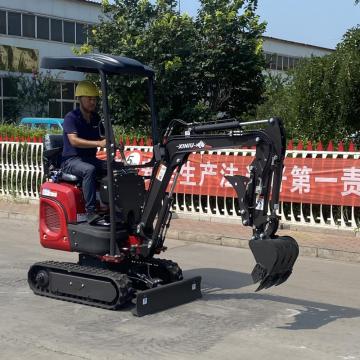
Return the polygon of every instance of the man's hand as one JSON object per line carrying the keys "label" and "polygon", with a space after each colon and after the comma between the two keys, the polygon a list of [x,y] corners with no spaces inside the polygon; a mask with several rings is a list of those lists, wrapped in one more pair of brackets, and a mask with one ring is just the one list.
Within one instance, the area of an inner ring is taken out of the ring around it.
{"label": "man's hand", "polygon": [[106,144],[106,139],[101,139],[103,140],[98,141],[98,146],[102,148],[105,148]]}
{"label": "man's hand", "polygon": [[106,139],[96,140],[89,140],[83,139],[78,137],[77,134],[73,133],[74,134],[67,134],[70,144],[75,147],[82,148],[93,148],[100,147],[102,148],[106,146]]}

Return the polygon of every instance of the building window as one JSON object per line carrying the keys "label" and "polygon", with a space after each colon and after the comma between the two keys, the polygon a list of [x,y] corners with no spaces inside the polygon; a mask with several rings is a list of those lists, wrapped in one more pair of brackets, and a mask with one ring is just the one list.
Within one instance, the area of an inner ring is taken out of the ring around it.
{"label": "building window", "polygon": [[62,86],[62,99],[73,100],[74,100],[75,96],[74,87],[74,83],[63,83]]}
{"label": "building window", "polygon": [[6,11],[0,11],[0,34],[6,34]]}
{"label": "building window", "polygon": [[24,37],[28,37],[35,38],[35,17],[36,16],[32,15],[23,14],[23,35]]}
{"label": "building window", "polygon": [[286,71],[289,69],[289,57],[285,56],[283,58],[283,63],[282,68],[285,72]]}
{"label": "building window", "polygon": [[265,59],[266,67],[269,68],[270,68],[271,64],[271,60],[272,56],[270,53],[265,53]]}
{"label": "building window", "polygon": [[278,55],[277,58],[276,65],[276,69],[278,70],[282,70],[282,68],[283,56]]}
{"label": "building window", "polygon": [[63,39],[62,20],[55,19],[51,19],[51,40],[56,41],[62,42],[63,40]]}
{"label": "building window", "polygon": [[3,97],[16,97],[17,95],[17,83],[16,79],[10,77],[7,77],[3,78]]}
{"label": "building window", "polygon": [[283,71],[287,71],[292,69],[296,67],[300,60],[300,59],[301,58],[282,55],[278,55],[274,53],[265,53],[265,56],[266,68],[273,70]]}
{"label": "building window", "polygon": [[[17,120],[21,114],[19,112],[17,93],[17,79],[10,77],[0,78],[0,122],[13,122]],[[65,83],[56,82],[55,98],[49,101],[49,117],[60,118],[64,118],[66,114],[76,108],[77,108],[78,104],[75,98],[75,88],[76,84],[73,82],[63,82]]]}
{"label": "building window", "polygon": [[17,105],[17,99],[3,99],[3,120],[6,122],[14,122],[16,121],[18,116],[19,116],[19,113]]}
{"label": "building window", "polygon": [[293,57],[289,57],[289,69],[293,69],[294,67],[294,58]]}
{"label": "building window", "polygon": [[69,43],[75,43],[75,23],[73,22],[65,21],[63,22],[64,30],[64,42]]}
{"label": "building window", "polygon": [[67,113],[68,113],[74,109],[74,102],[62,102],[62,117],[65,117]]}
{"label": "building window", "polygon": [[83,44],[86,42],[86,29],[85,24],[77,23],[76,24],[76,44],[82,45]]}
{"label": "building window", "polygon": [[0,10],[0,34],[4,34],[34,38],[81,45],[87,42],[87,33],[92,24],[80,23],[75,21],[44,17],[25,13]]}
{"label": "building window", "polygon": [[37,16],[37,38],[47,40],[49,40],[49,18]]}
{"label": "building window", "polygon": [[58,83],[58,89],[57,93],[56,98],[51,100],[49,103],[49,113],[50,117],[64,118],[66,114],[76,108],[75,92],[74,91],[75,84],[72,82],[68,82],[64,83]]}
{"label": "building window", "polygon": [[61,102],[54,101],[50,101],[49,104],[49,116],[53,118],[61,118]]}
{"label": "building window", "polygon": [[54,83],[56,84],[56,89],[54,91],[55,99],[61,99],[62,96],[61,83],[59,82]]}
{"label": "building window", "polygon": [[276,54],[272,54],[270,66],[270,69],[275,70],[276,70],[277,62],[277,56]]}
{"label": "building window", "polygon": [[274,54],[266,53],[265,55],[266,67],[270,69],[276,69],[276,54]]}
{"label": "building window", "polygon": [[10,78],[0,78],[0,122],[12,122],[16,121],[19,115],[19,109],[18,102],[16,97],[17,93],[17,83],[16,79]]}
{"label": "building window", "polygon": [[8,12],[8,34],[11,35],[21,36],[21,14],[19,13]]}

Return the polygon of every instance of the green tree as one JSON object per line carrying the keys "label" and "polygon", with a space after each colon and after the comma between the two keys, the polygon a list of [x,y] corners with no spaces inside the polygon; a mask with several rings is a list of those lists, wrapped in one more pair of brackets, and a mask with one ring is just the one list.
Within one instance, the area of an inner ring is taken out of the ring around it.
{"label": "green tree", "polygon": [[262,72],[265,64],[262,49],[261,35],[265,30],[265,24],[260,22],[258,17],[255,13],[257,6],[257,1],[200,0],[201,6],[196,21],[198,33],[195,60],[195,65],[198,83],[198,91],[201,95],[201,99],[208,107],[211,114],[223,112],[231,116],[239,116],[251,110],[260,102],[264,88],[264,78]]}
{"label": "green tree", "polygon": [[[88,52],[96,49],[102,52],[131,57],[151,66],[156,72],[156,92],[159,117],[163,127],[174,117],[192,121],[211,118],[221,112],[234,116],[238,116],[251,109],[260,101],[263,84],[262,70],[263,60],[261,49],[261,35],[264,30],[264,26],[255,14],[257,0],[201,0],[200,9],[196,18],[177,12],[177,0],[158,0],[154,3],[148,0],[115,0],[113,4],[103,0],[104,17],[101,22],[93,28],[89,44],[82,47],[81,52]],[[110,103],[114,118],[119,125],[136,128],[149,126],[149,110],[146,104],[146,89],[144,79],[124,78],[114,78],[110,83]]]}
{"label": "green tree", "polygon": [[360,100],[360,27],[358,26],[348,30],[344,36],[342,41],[337,47],[333,62],[333,66],[338,69],[335,80],[336,86],[335,96],[338,101],[338,107],[337,112],[339,121],[343,122],[346,128],[348,133],[353,133],[360,130]]}
{"label": "green tree", "polygon": [[49,72],[41,73],[33,72],[31,76],[22,74],[17,77],[17,82],[18,86],[17,95],[19,104],[21,104],[21,112],[34,117],[45,117],[49,116],[49,111],[48,104],[50,99],[55,98],[58,85],[56,83],[57,77],[52,76]]}
{"label": "green tree", "polygon": [[356,27],[348,31],[344,36],[342,41],[332,54],[322,57],[315,57],[304,59],[294,71],[289,73],[287,81],[279,84],[277,88],[268,82],[265,103],[258,107],[258,113],[262,116],[282,116],[285,120],[288,133],[297,138],[326,141],[333,140],[344,140],[360,129],[359,123],[360,111],[360,28]]}
{"label": "green tree", "polygon": [[296,119],[296,115],[294,113],[294,106],[290,104],[294,101],[289,90],[289,85],[292,79],[288,76],[284,76],[283,74],[278,74],[268,73],[265,79],[265,90],[263,94],[263,99],[266,99],[256,108],[256,119],[266,119],[275,116],[282,118],[285,122],[285,125],[288,137],[292,137],[295,135],[294,128],[296,127],[296,123],[294,123],[294,119]]}

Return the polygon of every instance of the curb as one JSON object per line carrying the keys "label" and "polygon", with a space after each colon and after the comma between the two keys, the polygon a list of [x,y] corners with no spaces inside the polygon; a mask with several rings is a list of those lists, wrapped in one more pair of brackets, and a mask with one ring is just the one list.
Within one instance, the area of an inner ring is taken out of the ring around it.
{"label": "curb", "polygon": [[[315,226],[311,224],[301,224],[283,223],[279,223],[279,229],[284,229],[294,231],[298,231],[316,233],[321,233],[336,234],[340,236],[360,237],[360,231],[356,231],[352,228],[346,229],[340,229],[336,227]],[[240,219],[233,218],[213,217],[205,215],[177,213],[176,212],[173,214],[173,218],[195,220],[203,222],[219,223],[230,224],[240,224]]]}
{"label": "curb", "polygon": [[[170,239],[179,240],[187,242],[191,242],[204,243],[222,246],[240,248],[245,249],[249,249],[249,240],[247,239],[228,237],[222,235],[212,234],[197,234],[190,231],[181,231],[168,229],[167,236]],[[360,263],[360,253],[340,250],[299,245],[299,255],[301,256],[325,259],[330,260],[337,260],[358,263]]]}
{"label": "curb", "polygon": [[0,218],[5,219],[9,219],[24,220],[37,222],[38,220],[38,216],[36,215],[26,214],[15,212],[11,212],[0,210]]}
{"label": "curb", "polygon": [[[201,233],[203,234],[196,233],[189,231],[181,231],[169,229],[166,235],[169,239],[208,244],[246,249],[249,249],[248,240],[239,238],[227,237],[223,235]],[[316,247],[306,246],[299,245],[299,255],[301,256],[333,260],[337,260],[358,263],[360,263],[360,253],[340,250]],[[5,219],[11,219],[38,222],[38,216],[29,214],[0,210],[0,218]]]}

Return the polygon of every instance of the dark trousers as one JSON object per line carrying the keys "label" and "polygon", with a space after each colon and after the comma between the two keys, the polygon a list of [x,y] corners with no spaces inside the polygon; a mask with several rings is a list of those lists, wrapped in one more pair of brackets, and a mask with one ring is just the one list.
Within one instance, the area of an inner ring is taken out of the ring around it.
{"label": "dark trousers", "polygon": [[82,189],[85,202],[86,210],[88,214],[95,212],[96,208],[96,177],[103,175],[106,166],[106,162],[98,159],[95,157],[72,157],[62,162],[62,171],[65,173],[72,174],[82,179]]}

